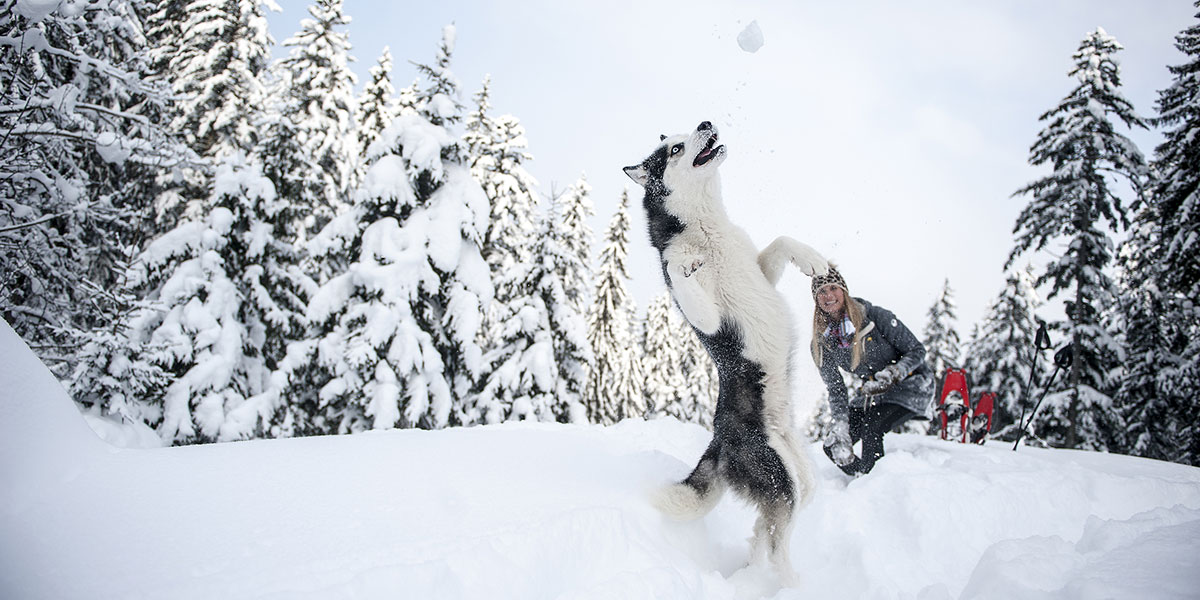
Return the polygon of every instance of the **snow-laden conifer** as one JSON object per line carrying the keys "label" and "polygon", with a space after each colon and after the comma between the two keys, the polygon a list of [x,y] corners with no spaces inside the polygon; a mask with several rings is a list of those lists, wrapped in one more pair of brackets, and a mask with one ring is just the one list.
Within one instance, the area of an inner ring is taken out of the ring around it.
{"label": "snow-laden conifer", "polygon": [[604,247],[601,252],[593,305],[588,315],[588,338],[595,353],[596,361],[589,376],[586,396],[589,418],[593,423],[610,424],[626,418],[645,416],[647,406],[643,390],[644,382],[641,365],[641,351],[634,336],[636,309],[634,301],[625,284],[628,280],[627,257],[629,222],[628,210],[629,198],[627,189],[622,194],[616,211],[605,232]]}
{"label": "snow-laden conifer", "polygon": [[358,156],[365,157],[370,144],[377,140],[382,132],[400,112],[395,89],[391,81],[393,61],[389,48],[385,46],[375,65],[369,69],[370,79],[365,85],[358,101],[358,122],[357,126]]}
{"label": "snow-laden conifer", "polygon": [[[545,293],[521,295],[490,314],[493,337],[484,358],[481,390],[467,399],[459,419],[463,424],[494,423],[504,419],[552,421],[567,420],[569,413],[559,402],[556,392],[560,375],[555,353],[554,331]],[[521,288],[552,293],[552,289],[538,289],[544,279],[553,275],[539,262],[515,266],[508,275],[521,281]]]}
{"label": "snow-laden conifer", "polygon": [[652,298],[646,314],[642,361],[648,410],[656,416],[673,416],[683,421],[697,423],[710,428],[716,403],[717,379],[714,365],[690,325],[674,305],[669,292],[664,292]]}
{"label": "snow-laden conifer", "polygon": [[[554,196],[548,202],[536,234],[530,260],[533,268],[527,278],[534,293],[545,307],[548,315],[555,367],[555,415],[560,422],[583,423],[589,421],[584,402],[588,374],[596,359],[588,339],[588,325],[586,313],[576,301],[581,297],[590,297],[586,288],[590,274],[587,261],[591,232],[584,222],[577,227],[564,227],[567,214],[589,214],[592,209],[585,182],[581,180],[567,193]],[[580,247],[588,248],[581,254]]]}
{"label": "snow-laden conifer", "polygon": [[[275,86],[269,98],[269,109],[261,114],[257,123],[259,133],[254,155],[263,163],[264,175],[271,180],[281,200],[287,202],[292,208],[283,218],[289,218],[286,228],[292,238],[302,243],[309,237],[309,231],[316,223],[313,207],[326,206],[327,197],[326,178],[322,176],[321,170],[313,167],[316,162],[312,147],[304,143],[306,137],[294,118],[298,116],[296,109],[297,101],[288,95],[285,87]],[[313,275],[319,279],[325,274],[312,267]]]}
{"label": "snow-laden conifer", "polygon": [[1034,370],[1033,388],[1037,388],[1048,376],[1047,366],[1049,357],[1035,351],[1035,337],[1038,325],[1035,313],[1042,304],[1035,288],[1031,267],[1008,272],[1004,288],[990,307],[969,341],[966,351],[965,367],[972,380],[971,394],[973,402],[984,392],[990,391],[996,395],[991,433],[993,437],[1009,438],[1014,435],[1023,407],[1030,411],[1037,399],[1031,396],[1030,369]]}
{"label": "snow-laden conifer", "polygon": [[591,308],[595,278],[592,267],[592,252],[595,241],[593,232],[588,224],[596,212],[591,197],[592,189],[584,174],[564,192],[554,195],[555,212],[558,218],[552,225],[561,244],[564,257],[570,257],[560,265],[565,297],[579,314],[587,314]]}
{"label": "snow-laden conifer", "polygon": [[399,115],[412,114],[418,112],[419,91],[419,80],[415,80],[408,86],[397,91],[396,104],[397,110]]}
{"label": "snow-laden conifer", "polygon": [[351,21],[342,11],[342,0],[317,0],[307,9],[311,17],[301,20],[301,30],[282,44],[290,49],[289,56],[281,61],[277,67],[283,83],[282,118],[292,121],[295,144],[302,146],[313,162],[307,166],[321,180],[320,195],[315,205],[307,207],[313,217],[314,230],[324,226],[339,210],[355,180],[360,155],[355,140],[355,101],[353,90],[357,80],[349,65],[351,61],[349,35],[341,30]]}
{"label": "snow-laden conifer", "polygon": [[1120,293],[1116,299],[1116,310],[1110,313],[1112,330],[1117,331],[1124,358],[1119,373],[1116,407],[1125,423],[1120,450],[1131,454],[1165,460],[1179,461],[1182,454],[1180,442],[1191,425],[1189,406],[1195,402],[1172,397],[1168,389],[1173,385],[1166,375],[1183,361],[1174,351],[1183,344],[1172,345],[1169,335],[1175,324],[1171,322],[1170,295],[1163,292],[1160,258],[1162,254],[1161,230],[1156,224],[1157,204],[1151,203],[1142,208],[1135,217],[1130,235],[1118,255]]}
{"label": "snow-laden conifer", "polygon": [[[524,166],[533,159],[527,149],[527,138],[519,120],[510,115],[494,117],[490,114],[490,79],[485,79],[482,87],[475,97],[475,106],[466,119],[463,140],[472,175],[481,185],[491,204],[489,224],[483,247],[483,253],[493,273],[502,274],[513,266],[529,259],[534,228],[538,183]],[[498,282],[497,287],[497,301],[502,302],[508,295]]]}
{"label": "snow-laden conifer", "polygon": [[264,9],[278,9],[273,0],[191,0],[184,2],[164,0],[155,14],[170,21],[183,20],[179,23],[161,24],[155,29],[161,33],[159,56],[165,59],[165,74],[170,80],[177,98],[172,130],[183,136],[197,154],[209,158],[251,152],[257,138],[255,124],[265,101],[265,90],[261,77],[268,66],[272,44]]}
{"label": "snow-laden conifer", "polygon": [[1167,67],[1175,77],[1171,85],[1158,93],[1156,125],[1165,128],[1163,142],[1157,147],[1153,164],[1156,180],[1135,218],[1136,225],[1121,256],[1122,288],[1120,301],[1125,358],[1119,397],[1127,424],[1128,453],[1200,466],[1200,268],[1200,88],[1196,79],[1200,68],[1200,25],[1194,24],[1176,36],[1176,47],[1187,59],[1186,63]]}
{"label": "snow-laden conifer", "polygon": [[1120,92],[1120,73],[1115,54],[1123,47],[1100,28],[1086,36],[1073,56],[1075,64],[1070,73],[1079,83],[1057,106],[1039,117],[1045,125],[1031,148],[1029,162],[1035,166],[1049,165],[1054,172],[1019,189],[1015,194],[1032,196],[1015,225],[1016,242],[1006,268],[1022,253],[1050,249],[1055,255],[1038,279],[1038,285],[1050,285],[1049,299],[1064,293],[1067,319],[1060,328],[1065,339],[1073,344],[1074,356],[1063,393],[1052,394],[1038,415],[1039,437],[1055,445],[1104,450],[1114,442],[1121,425],[1114,420],[1111,374],[1119,347],[1102,322],[1102,308],[1113,305],[1114,285],[1106,270],[1114,258],[1109,229],[1127,226],[1126,203],[1117,195],[1117,175],[1139,187],[1146,177],[1145,161],[1133,142],[1115,128],[1113,117],[1128,127],[1145,127],[1145,123]]}
{"label": "snow-laden conifer", "polygon": [[715,364],[693,329],[680,312],[674,310],[671,317],[679,323],[676,329],[676,335],[680,336],[681,357],[683,361],[686,388],[683,414],[682,419],[700,424],[707,428],[712,429],[719,389],[719,379]]}
{"label": "snow-laden conifer", "polygon": [[[401,103],[402,111],[409,101],[432,124],[449,128],[461,122],[463,117],[462,112],[464,107],[460,98],[460,83],[450,68],[458,34],[454,25],[446,25],[442,31],[442,36],[435,60],[431,63],[414,63],[419,73],[426,81],[425,87],[401,94]],[[409,99],[409,93],[415,93],[415,98]]]}
{"label": "snow-laden conifer", "polygon": [[477,384],[483,355],[477,340],[481,312],[492,296],[491,280],[479,250],[489,211],[487,199],[465,165],[458,162],[458,141],[444,128],[415,113],[397,117],[370,149],[369,168],[349,210],[335,217],[308,245],[316,260],[348,265],[323,284],[308,306],[307,314],[315,328],[311,336],[312,360],[301,385],[319,389],[314,421],[331,433],[400,426],[434,428],[448,426]]}
{"label": "snow-laden conifer", "polygon": [[472,175],[481,185],[490,203],[491,211],[482,248],[483,256],[492,274],[496,290],[495,300],[489,309],[482,332],[484,346],[490,350],[506,344],[500,330],[508,328],[501,324],[515,312],[511,304],[524,305],[532,291],[526,279],[530,272],[528,268],[535,234],[536,190],[537,182],[523,166],[532,158],[527,151],[523,128],[515,118],[510,116],[494,117],[490,114],[489,80],[485,79],[482,89],[475,95],[475,107],[467,117],[463,139],[467,159]]}
{"label": "snow-laden conifer", "polygon": [[961,352],[959,335],[956,330],[957,320],[957,307],[953,297],[953,291],[947,278],[943,287],[927,314],[927,322],[921,339],[926,351],[925,361],[933,368],[936,377],[942,377],[947,367],[959,367]]}
{"label": "snow-laden conifer", "polygon": [[664,292],[653,297],[647,308],[641,345],[644,353],[642,361],[645,379],[644,388],[648,412],[654,416],[673,416],[687,421],[685,404],[686,384],[681,345],[683,337],[677,334],[678,319],[673,316],[674,307],[669,292]]}
{"label": "snow-laden conifer", "polygon": [[116,0],[87,7],[41,3],[41,12],[7,2],[0,12],[0,159],[0,309],[2,315],[60,377],[69,378],[92,329],[115,331],[120,314],[131,301],[120,280],[131,255],[144,240],[158,171],[189,159],[184,148],[170,138],[159,118],[170,91],[145,79],[148,61],[146,41],[137,1]]}
{"label": "snow-laden conifer", "polygon": [[533,253],[535,240],[536,181],[523,166],[530,158],[523,129],[513,116],[493,117],[490,113],[490,79],[485,79],[482,89],[475,95],[475,106],[466,119],[463,141],[473,177],[480,182],[491,206],[491,213],[482,251],[493,277],[496,295],[486,314],[482,331],[482,343],[487,352],[483,388],[477,401],[488,408],[476,411],[492,415],[507,413],[509,418],[537,418],[543,420],[567,420],[571,398],[557,399],[553,396],[560,376],[554,342],[555,326],[549,310],[561,301],[547,279],[556,277],[557,255],[539,256]]}
{"label": "snow-laden conifer", "polygon": [[[130,339],[146,353],[138,358],[166,369],[170,381],[160,396],[145,397],[144,402],[161,407],[161,421],[146,423],[157,428],[164,441],[180,443],[239,439],[264,435],[278,407],[278,395],[269,393],[269,371],[282,356],[287,339],[297,336],[303,325],[299,291],[308,284],[295,267],[292,243],[276,238],[277,218],[285,209],[259,167],[236,153],[218,162],[204,219],[189,219],[149,244],[131,268],[130,282],[140,289],[145,300],[130,320]],[[140,414],[157,414],[155,409],[143,409]]]}

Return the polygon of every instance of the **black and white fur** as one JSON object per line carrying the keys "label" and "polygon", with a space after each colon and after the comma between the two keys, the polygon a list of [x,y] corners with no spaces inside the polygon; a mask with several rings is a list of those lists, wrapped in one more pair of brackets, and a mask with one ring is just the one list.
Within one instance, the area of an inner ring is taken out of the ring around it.
{"label": "black and white fur", "polygon": [[725,146],[716,146],[717,130],[707,121],[689,135],[664,136],[661,145],[639,165],[624,168],[626,173],[645,190],[644,202],[652,245],[659,251],[664,278],[673,297],[716,364],[719,376],[719,392],[711,443],[687,479],[663,489],[654,500],[662,512],[677,518],[697,518],[709,512],[728,487],[757,505],[759,515],[754,530],[752,560],[759,558],[764,550],[783,579],[793,577],[788,552],[793,512],[810,498],[813,487],[812,467],[792,428],[790,365],[795,336],[786,299],[773,287],[789,260],[807,274],[826,273],[827,263],[813,248],[782,236],[760,254],[747,234],[729,221],[723,206],[718,168],[726,156]]}

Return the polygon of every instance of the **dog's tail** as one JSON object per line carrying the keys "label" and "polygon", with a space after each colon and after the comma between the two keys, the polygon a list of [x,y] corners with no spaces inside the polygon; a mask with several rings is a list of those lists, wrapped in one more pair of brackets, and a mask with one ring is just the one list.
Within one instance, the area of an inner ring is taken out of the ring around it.
{"label": "dog's tail", "polygon": [[690,475],[681,482],[669,485],[659,490],[653,498],[653,503],[662,512],[673,519],[686,520],[698,518],[712,510],[724,492],[725,486],[719,473],[720,447],[715,437]]}

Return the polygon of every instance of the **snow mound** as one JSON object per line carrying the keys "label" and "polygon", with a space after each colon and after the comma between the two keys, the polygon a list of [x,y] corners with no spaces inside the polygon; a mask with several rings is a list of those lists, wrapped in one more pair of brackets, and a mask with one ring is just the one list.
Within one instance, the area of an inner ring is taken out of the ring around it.
{"label": "snow mound", "polygon": [[820,456],[815,499],[797,515],[791,554],[801,580],[797,588],[780,588],[767,568],[746,565],[754,513],[750,507],[728,496],[706,518],[682,523],[667,520],[650,507],[649,497],[659,486],[685,476],[708,442],[708,431],[671,419],[623,422],[615,426],[516,424],[436,431],[395,430],[350,436],[255,441],[144,450],[117,450],[94,436],[66,394],[6,325],[0,334],[0,510],[0,597],[28,599],[119,598],[228,599],[257,598],[676,598],[687,599],[794,598],[1184,598],[1200,588],[1200,558],[1194,548],[1200,529],[1200,469],[1127,457],[1080,452],[963,445],[920,436],[888,436],[888,453],[869,476],[850,480]]}
{"label": "snow mound", "polygon": [[740,48],[745,51],[751,53],[757,52],[763,45],[763,34],[756,20],[751,22],[737,35],[737,41]]}

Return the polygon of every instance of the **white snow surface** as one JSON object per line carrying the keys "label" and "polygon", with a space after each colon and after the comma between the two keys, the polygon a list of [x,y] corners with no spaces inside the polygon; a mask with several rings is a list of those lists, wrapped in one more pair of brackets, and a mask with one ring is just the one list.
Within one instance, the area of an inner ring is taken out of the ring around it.
{"label": "white snow surface", "polygon": [[458,598],[686,599],[795,598],[982,599],[1196,598],[1200,585],[1200,469],[1129,457],[1072,451],[963,445],[926,437],[889,435],[888,454],[868,476],[849,480],[810,447],[819,470],[816,497],[798,515],[791,547],[800,587],[782,589],[766,567],[745,565],[753,516],[750,507],[728,496],[704,519],[683,523],[664,520],[646,501],[655,487],[687,474],[709,439],[705,429],[671,419],[626,421],[611,427],[541,424],[514,424],[436,431],[397,430],[348,436],[257,441],[139,450],[116,448],[94,435],[65,392],[6,323],[0,325],[0,506],[0,597],[25,599]]}

